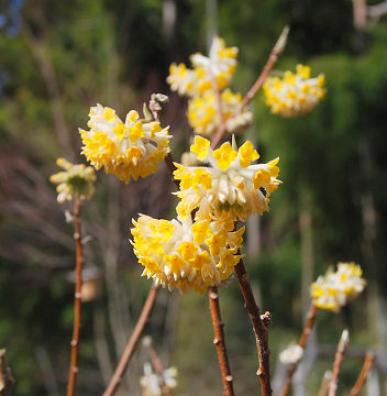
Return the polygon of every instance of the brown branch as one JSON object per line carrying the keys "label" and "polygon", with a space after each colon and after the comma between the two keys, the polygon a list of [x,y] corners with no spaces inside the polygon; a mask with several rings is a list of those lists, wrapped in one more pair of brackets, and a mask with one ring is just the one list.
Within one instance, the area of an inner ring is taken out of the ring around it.
{"label": "brown branch", "polygon": [[[269,74],[272,69],[276,63],[279,57],[283,51],[286,45],[289,28],[286,26],[282,31],[276,43],[272,49],[268,59],[265,65],[260,74],[255,82],[246,94],[243,99],[241,103],[240,108],[242,110],[251,102],[263,85]],[[220,122],[217,130],[212,140],[212,148],[216,147],[221,140],[222,140],[223,136],[226,131],[226,126],[222,115],[221,104],[221,98],[219,90],[217,96],[218,106],[218,110],[220,114]]]}
{"label": "brown branch", "polygon": [[[153,368],[158,375],[163,379],[162,374],[163,376],[164,370],[165,370],[164,365],[156,349],[154,346],[153,341],[151,337],[147,337],[146,339],[144,338],[143,342],[146,347],[148,350]],[[170,396],[172,395],[170,387],[163,381],[162,386],[162,392],[163,396]]]}
{"label": "brown branch", "polygon": [[273,48],[265,65],[257,79],[253,85],[243,98],[241,105],[242,109],[248,105],[262,87],[270,72],[276,63],[279,57],[283,51],[285,47],[289,30],[287,25],[282,31],[279,38]]}
{"label": "brown branch", "polygon": [[0,349],[0,396],[11,396],[12,392],[12,387],[15,382],[10,369],[7,364],[5,357],[6,351],[5,349]]}
{"label": "brown branch", "polygon": [[370,352],[366,354],[362,368],[356,381],[348,396],[358,396],[360,393],[363,386],[374,363],[375,359],[375,358],[374,354]]}
{"label": "brown branch", "polygon": [[148,319],[150,315],[155,302],[156,297],[159,290],[159,286],[153,286],[150,290],[144,305],[142,311],[131,336],[129,339],[127,344],[118,364],[109,384],[103,394],[103,396],[112,396],[116,391],[122,379],[126,369],[133,354],[139,341]]}
{"label": "brown branch", "polygon": [[329,386],[329,391],[328,396],[336,396],[337,392],[338,384],[338,380],[342,363],[344,359],[344,355],[349,343],[349,339],[348,330],[344,330],[337,346],[333,367],[332,372],[332,377]]}
{"label": "brown branch", "polygon": [[[311,304],[310,308],[307,314],[306,320],[304,325],[302,333],[298,342],[298,344],[304,351],[306,346],[313,328],[316,319],[317,309],[315,305]],[[293,377],[299,364],[300,360],[289,366],[286,377],[285,382],[280,392],[280,396],[286,396],[290,389]]]}
{"label": "brown branch", "polygon": [[215,346],[217,354],[219,366],[221,374],[223,385],[223,392],[224,396],[234,396],[233,383],[233,379],[228,359],[227,352],[225,344],[224,331],[224,323],[222,322],[220,308],[219,303],[219,299],[218,288],[215,286],[208,288],[208,295],[209,307],[213,326],[214,334],[214,338],[213,342]]}
{"label": "brown branch", "polygon": [[261,392],[263,396],[270,396],[272,392],[270,380],[270,360],[269,362],[270,352],[268,342],[268,327],[270,320],[270,314],[266,313],[261,317],[259,308],[255,300],[245,267],[243,261],[242,260],[236,265],[235,269],[239,282],[241,291],[244,301],[245,308],[249,316],[252,323],[255,336],[259,365],[257,373],[261,386]]}
{"label": "brown branch", "polygon": [[74,310],[73,327],[73,332],[70,349],[70,363],[67,386],[67,396],[74,396],[78,370],[78,356],[80,336],[81,316],[82,294],[81,296],[82,282],[82,271],[84,263],[84,256],[81,229],[81,221],[80,217],[81,213],[81,204],[80,199],[76,199],[74,206],[74,237],[76,248],[76,257],[75,280]]}
{"label": "brown branch", "polygon": [[326,371],[323,376],[318,394],[318,396],[326,396],[328,392],[331,379],[332,375],[331,371]]}

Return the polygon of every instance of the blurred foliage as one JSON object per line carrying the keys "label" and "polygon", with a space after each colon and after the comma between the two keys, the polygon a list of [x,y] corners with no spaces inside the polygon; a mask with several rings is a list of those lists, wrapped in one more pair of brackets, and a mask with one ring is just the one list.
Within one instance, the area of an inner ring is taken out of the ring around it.
{"label": "blurred foliage", "polygon": [[[72,286],[65,277],[72,268],[71,226],[64,224],[62,210],[56,206],[54,190],[47,181],[58,155],[79,158],[77,128],[86,123],[88,107],[98,102],[114,105],[121,113],[130,106],[141,107],[141,101],[153,90],[167,91],[165,79],[171,61],[187,61],[189,54],[206,48],[207,23],[206,0],[173,1],[178,14],[170,36],[166,34],[162,2],[154,0],[72,0],[53,4],[49,0],[11,1],[0,8],[2,32],[0,39],[0,157],[0,238],[0,346],[8,349],[8,359],[13,369],[19,396],[47,393],[36,353],[43,348],[49,356],[61,393],[65,385],[72,312]],[[221,0],[218,6],[218,30],[227,42],[240,48],[240,64],[234,85],[243,92],[254,81],[282,27],[289,23],[291,31],[287,48],[276,69],[293,68],[297,62],[311,63],[314,73],[323,72],[327,76],[328,95],[313,113],[296,119],[283,119],[270,115],[260,94],[254,102],[255,118],[254,131],[265,161],[280,155],[283,185],[273,199],[271,212],[262,219],[262,250],[259,257],[248,257],[249,271],[264,308],[273,311],[271,336],[273,368],[279,350],[298,335],[304,309],[301,299],[301,263],[299,215],[306,208],[312,217],[315,276],[339,260],[358,260],[364,267],[372,285],[386,283],[387,189],[383,182],[387,176],[385,127],[387,119],[384,99],[387,93],[387,76],[381,59],[387,48],[387,26],[384,20],[369,26],[362,34],[353,29],[351,1],[269,0],[258,2],[254,0]],[[171,297],[179,301],[174,337],[164,333],[155,318],[148,329],[156,338],[171,337],[171,363],[180,369],[180,394],[211,395],[219,386],[205,296],[180,296]],[[256,394],[254,342],[235,282],[222,291],[222,306],[237,390],[243,395]],[[367,319],[366,299],[362,298],[339,315],[322,315],[319,321],[321,343],[334,345],[343,326],[350,326],[353,342],[362,346],[373,345],[374,324]],[[79,388],[84,395],[99,393],[103,387],[95,357],[93,317],[99,306],[108,309],[109,300],[105,286],[103,297],[84,306],[81,359],[84,376]],[[132,265],[122,265],[118,278],[129,293],[131,317],[137,317],[149,283],[141,280],[133,259],[123,252],[118,260]],[[56,243],[31,227],[32,218],[14,215],[9,205],[22,205],[26,196],[42,211],[41,225],[50,233],[49,224],[54,224],[71,240]],[[157,178],[151,178],[129,194],[140,194],[139,202],[122,215],[122,249],[127,250],[127,223],[138,212],[158,211],[144,200]],[[184,119],[183,102],[172,95],[171,111],[165,115],[176,137],[176,144],[181,151],[189,132]],[[371,194],[376,214],[376,234],[372,241],[373,259],[365,253],[364,200]],[[96,211],[102,213],[101,227],[107,227],[112,180],[104,177],[92,212],[85,216],[90,223]],[[306,385],[311,389],[317,387],[323,372],[331,363],[331,358],[318,362]],[[343,370],[343,389],[353,383],[360,363],[349,359]],[[89,254],[101,266],[100,252],[93,241]],[[59,258],[57,265],[42,264],[46,255]],[[114,356],[113,336],[111,328],[107,335],[110,353]],[[35,245],[41,249],[21,251],[20,246]],[[21,166],[26,157],[30,174]],[[158,198],[166,200],[164,185]],[[34,189],[37,179],[42,190]],[[47,193],[45,200],[39,191]]]}

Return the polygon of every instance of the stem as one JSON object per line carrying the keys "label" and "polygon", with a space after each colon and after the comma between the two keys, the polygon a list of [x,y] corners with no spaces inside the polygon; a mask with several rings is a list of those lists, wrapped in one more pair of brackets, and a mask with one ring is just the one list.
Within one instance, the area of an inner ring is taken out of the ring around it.
{"label": "stem", "polygon": [[318,394],[318,396],[326,396],[328,392],[329,386],[331,379],[332,374],[331,371],[326,371],[323,376]]}
{"label": "stem", "polygon": [[289,30],[290,29],[286,26],[282,31],[279,38],[276,43],[272,49],[268,59],[265,65],[257,79],[253,85],[244,97],[241,103],[241,107],[242,109],[248,105],[256,95],[263,85],[269,74],[272,69],[276,63],[279,57],[283,51],[285,47]]}
{"label": "stem", "polygon": [[348,396],[358,396],[360,393],[363,386],[374,363],[375,359],[375,358],[374,354],[370,352],[366,354],[362,368],[356,381]]}
{"label": "stem", "polygon": [[104,392],[102,396],[112,396],[116,391],[122,379],[131,358],[134,352],[139,341],[148,319],[150,315],[155,302],[156,297],[159,290],[159,286],[152,286],[149,292],[141,313],[139,318],[130,337],[123,353],[112,377],[108,386]]}
{"label": "stem", "polygon": [[[164,372],[164,366],[162,361],[156,349],[153,344],[152,340],[151,339],[149,343],[147,346],[149,354],[151,359],[152,365],[156,373],[160,376],[162,376]],[[170,396],[172,395],[170,387],[163,381],[162,386],[162,395],[165,396]]]}
{"label": "stem", "polygon": [[[298,342],[298,344],[304,351],[308,341],[311,333],[313,329],[317,313],[317,307],[313,304],[311,304],[310,308],[307,314],[306,320],[304,325],[302,333]],[[292,379],[301,360],[300,360],[293,364],[289,366],[285,382],[280,392],[280,396],[286,396],[290,390]]]}
{"label": "stem", "polygon": [[80,217],[81,211],[81,202],[79,198],[75,200],[74,211],[74,237],[76,248],[75,288],[74,301],[74,307],[73,330],[72,338],[70,346],[70,363],[67,386],[67,396],[74,396],[78,370],[78,359],[80,335],[81,317],[81,313],[82,297],[81,293],[82,285],[82,272],[84,261],[84,257],[83,246],[81,236],[81,221]]}
{"label": "stem", "polygon": [[220,310],[218,288],[215,286],[208,288],[208,293],[209,307],[213,326],[214,334],[214,338],[213,342],[215,346],[217,354],[219,366],[221,374],[223,385],[223,392],[224,396],[234,396],[233,384],[233,380],[227,354],[224,335],[224,324],[221,318],[221,314]]}
{"label": "stem", "polygon": [[332,376],[331,381],[329,387],[329,391],[328,396],[336,396],[337,392],[338,384],[338,379],[345,352],[348,346],[349,338],[348,331],[344,330],[342,334],[336,350],[335,358],[332,371]]}
{"label": "stem", "polygon": [[268,312],[261,316],[259,307],[257,306],[243,261],[242,260],[234,267],[239,281],[241,291],[244,301],[245,308],[249,316],[252,323],[256,341],[259,367],[257,373],[261,386],[261,392],[263,396],[270,396],[272,392],[270,380],[270,360],[269,362],[270,352],[268,342],[268,327],[270,320],[270,315]]}
{"label": "stem", "polygon": [[[308,343],[309,337],[312,332],[317,313],[317,308],[313,303],[310,307],[308,312],[306,316],[306,321],[299,340],[298,339],[298,344],[304,351],[307,343]],[[289,366],[285,382],[281,390],[280,396],[286,396],[289,392],[292,382],[293,377],[301,360],[300,360],[293,364]]]}
{"label": "stem", "polygon": [[[255,82],[243,98],[240,107],[241,111],[251,102],[261,88],[285,47],[289,30],[290,29],[286,26],[282,31],[276,43],[272,49],[268,59],[265,65],[260,74]],[[223,136],[226,131],[226,126],[223,117],[221,106],[221,97],[219,91],[217,94],[218,109],[220,116],[220,122],[217,131],[214,136],[212,140],[212,148],[216,147],[219,142],[221,141]]]}

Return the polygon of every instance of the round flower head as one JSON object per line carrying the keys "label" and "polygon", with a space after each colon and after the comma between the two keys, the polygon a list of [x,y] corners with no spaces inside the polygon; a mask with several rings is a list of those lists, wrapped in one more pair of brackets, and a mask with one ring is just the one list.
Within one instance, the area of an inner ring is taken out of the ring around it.
{"label": "round flower head", "polygon": [[171,289],[175,287],[183,291],[192,288],[200,292],[204,291],[210,286],[218,285],[229,278],[240,259],[238,251],[242,244],[244,228],[233,232],[233,221],[216,221],[204,220],[193,223],[190,217],[181,221],[175,219],[171,221],[165,220],[158,220],[142,214],[137,221],[133,221],[134,227],[132,231],[134,251],[140,264],[144,267],[143,276],[153,279],[155,283]]}
{"label": "round flower head", "polygon": [[[195,133],[208,136],[214,134],[220,122],[216,94],[212,91],[207,91],[201,96],[196,96],[189,101],[188,108],[188,120]],[[241,105],[242,98],[239,93],[235,94],[231,90],[227,89],[222,92],[221,96],[223,119],[226,125],[226,129],[228,132],[232,132],[243,126],[247,125],[251,122],[252,116],[251,112],[247,111],[242,112]]]}
{"label": "round flower head", "polygon": [[175,179],[180,181],[180,189],[176,194],[181,200],[177,207],[178,214],[182,218],[190,217],[192,211],[197,209],[196,214],[197,219],[228,216],[234,220],[246,220],[249,215],[253,213],[262,214],[268,210],[271,193],[277,189],[280,183],[277,177],[279,173],[278,158],[266,164],[251,164],[260,157],[252,143],[247,140],[238,150],[235,144],[225,143],[219,148],[215,150],[210,149],[210,141],[197,135],[190,149],[203,164],[208,162],[209,166],[186,166],[175,164],[177,169],[174,173]]}
{"label": "round flower head", "polygon": [[325,276],[320,276],[311,286],[311,296],[313,303],[317,308],[337,312],[350,300],[358,296],[363,290],[367,282],[362,277],[362,271],[359,265],[352,262],[350,263],[338,263],[338,269],[334,272],[329,270]]}
{"label": "round flower head", "polygon": [[277,77],[269,77],[264,84],[263,88],[266,99],[266,103],[274,114],[279,114],[285,117],[293,117],[311,111],[325,95],[326,91],[324,87],[325,85],[325,76],[321,74],[315,78],[311,78],[311,70],[309,66],[298,65],[296,68],[296,73],[289,71],[285,72],[283,78]]}
{"label": "round flower head", "polygon": [[163,129],[158,121],[148,121],[141,119],[136,111],[132,110],[127,114],[125,123],[117,116],[115,110],[98,104],[90,109],[88,126],[89,130],[80,130],[83,146],[81,151],[96,169],[104,168],[106,172],[113,174],[122,181],[127,182],[132,179],[136,180],[140,177],[145,177],[156,172],[158,165],[165,157],[169,150],[169,142],[168,127]]}
{"label": "round flower head", "polygon": [[51,176],[50,181],[55,184],[57,184],[58,197],[57,198],[58,202],[62,203],[66,201],[70,201],[76,198],[84,200],[90,198],[94,192],[94,183],[96,179],[95,173],[93,168],[82,164],[73,164],[70,162],[63,158],[58,158],[56,162],[58,166],[64,170]]}
{"label": "round flower head", "polygon": [[226,47],[223,39],[217,37],[213,40],[208,57],[198,53],[191,56],[191,60],[193,67],[192,69],[187,68],[184,64],[178,64],[173,63],[170,67],[169,74],[167,81],[173,91],[177,91],[181,95],[193,96],[202,94],[208,90],[213,89],[215,83],[218,90],[222,90],[228,85],[236,69],[238,49],[235,47]]}

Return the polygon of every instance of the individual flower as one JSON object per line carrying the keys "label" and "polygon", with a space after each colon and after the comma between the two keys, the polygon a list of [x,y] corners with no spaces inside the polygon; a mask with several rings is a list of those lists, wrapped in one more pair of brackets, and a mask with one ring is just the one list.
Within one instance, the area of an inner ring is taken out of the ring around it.
{"label": "individual flower", "polygon": [[122,181],[128,182],[132,179],[136,180],[140,177],[145,177],[156,172],[159,164],[165,157],[169,151],[169,140],[168,127],[162,128],[159,122],[140,119],[138,112],[132,110],[128,113],[124,122],[119,118],[113,109],[99,104],[90,109],[88,125],[89,130],[79,129],[83,145],[82,152],[96,169],[104,168],[107,173],[113,174]]}
{"label": "individual flower", "polygon": [[311,111],[325,95],[325,76],[321,74],[313,78],[311,76],[311,67],[297,64],[296,73],[287,70],[282,77],[268,77],[263,87],[266,99],[266,103],[274,114],[279,114],[285,117],[293,117]]}
{"label": "individual flower", "polygon": [[311,286],[311,295],[313,304],[320,309],[337,312],[350,300],[358,296],[363,290],[366,284],[365,279],[361,276],[363,275],[361,267],[353,262],[347,263],[340,262],[336,271],[334,272],[329,269],[325,276],[320,276]]}
{"label": "individual flower", "polygon": [[58,193],[57,201],[61,203],[66,201],[70,201],[77,198],[82,200],[90,198],[93,194],[95,190],[94,187],[94,183],[96,179],[95,173],[93,168],[82,164],[74,164],[63,158],[58,158],[56,162],[58,167],[62,168],[63,170],[51,176],[50,181],[57,185],[56,189]]}
{"label": "individual flower", "polygon": [[279,360],[284,364],[294,364],[298,363],[301,359],[303,354],[303,349],[300,345],[296,344],[291,344],[279,354]]}
{"label": "individual flower", "polygon": [[251,164],[260,157],[252,143],[248,140],[238,149],[234,141],[232,145],[228,142],[222,144],[220,148],[212,150],[210,146],[210,141],[197,135],[190,149],[201,163],[210,166],[185,166],[175,163],[177,168],[174,173],[174,178],[180,182],[180,189],[176,194],[181,200],[176,208],[180,218],[188,218],[195,209],[197,219],[216,217],[230,217],[234,220],[246,220],[249,215],[253,213],[262,214],[269,209],[269,203],[272,192],[278,188],[280,182],[277,178],[279,171],[278,165],[279,159],[275,159],[266,164]]}
{"label": "individual flower", "polygon": [[213,40],[208,57],[198,53],[191,56],[192,69],[188,68],[183,64],[171,64],[167,81],[173,91],[177,91],[181,95],[193,96],[202,94],[208,90],[216,88],[222,90],[227,87],[236,69],[238,49],[235,47],[226,47],[224,40],[218,37]]}
{"label": "individual flower", "polygon": [[182,291],[192,288],[200,292],[204,291],[210,286],[218,285],[229,278],[240,259],[238,251],[242,244],[244,228],[234,231],[234,225],[232,221],[224,220],[213,221],[209,220],[204,220],[193,222],[190,217],[183,220],[159,220],[142,214],[137,221],[133,220],[133,226],[132,230],[134,252],[139,262],[144,268],[142,275],[153,279],[156,284],[171,289],[176,287]]}
{"label": "individual flower", "polygon": [[[212,91],[206,91],[203,95],[194,97],[189,101],[188,108],[188,120],[195,133],[208,136],[214,134],[220,122],[220,118],[218,108],[219,104],[217,103],[218,99],[216,94]],[[223,122],[225,122],[227,132],[233,132],[239,128],[250,123],[252,119],[252,114],[248,111],[242,111],[241,105],[242,97],[239,93],[233,93],[231,90],[227,89],[222,92],[220,97]]]}
{"label": "individual flower", "polygon": [[177,382],[176,378],[177,374],[177,370],[174,366],[163,371],[161,375],[154,373],[150,364],[146,363],[144,366],[144,374],[140,380],[141,387],[143,388],[143,396],[163,396],[163,387],[166,386],[170,389],[177,387]]}

